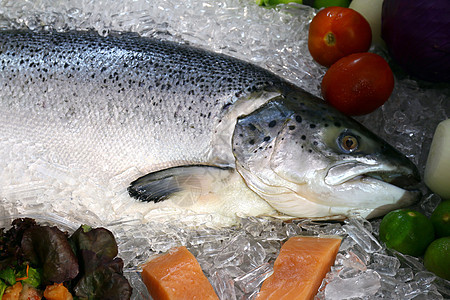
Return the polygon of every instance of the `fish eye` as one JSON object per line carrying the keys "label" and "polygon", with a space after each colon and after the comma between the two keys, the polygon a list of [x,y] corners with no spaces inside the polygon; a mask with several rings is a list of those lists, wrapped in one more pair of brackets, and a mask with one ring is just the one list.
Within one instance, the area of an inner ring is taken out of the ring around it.
{"label": "fish eye", "polygon": [[357,136],[354,135],[348,132],[343,132],[340,136],[338,142],[340,148],[346,153],[351,153],[357,150],[359,146],[359,142]]}

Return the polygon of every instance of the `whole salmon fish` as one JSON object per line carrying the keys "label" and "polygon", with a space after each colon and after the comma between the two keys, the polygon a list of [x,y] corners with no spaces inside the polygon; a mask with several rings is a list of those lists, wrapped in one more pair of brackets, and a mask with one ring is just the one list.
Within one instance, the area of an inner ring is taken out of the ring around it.
{"label": "whole salmon fish", "polygon": [[[161,206],[175,199],[189,199],[189,205],[180,200],[176,203],[195,211],[197,205],[203,205],[203,211],[246,215],[275,214],[280,216],[318,218],[340,218],[355,214],[365,217],[379,216],[392,209],[410,204],[417,199],[417,193],[408,188],[418,181],[418,170],[408,159],[354,120],[343,115],[319,99],[266,70],[243,61],[186,45],[126,34],[103,37],[91,32],[54,32],[4,31],[0,34],[0,141],[7,141],[11,148],[1,150],[5,160],[18,148],[30,157],[74,169],[94,182],[104,181],[131,168],[137,168],[145,176],[130,179],[128,194],[142,201],[155,202]],[[0,169],[0,179],[6,174]]]}

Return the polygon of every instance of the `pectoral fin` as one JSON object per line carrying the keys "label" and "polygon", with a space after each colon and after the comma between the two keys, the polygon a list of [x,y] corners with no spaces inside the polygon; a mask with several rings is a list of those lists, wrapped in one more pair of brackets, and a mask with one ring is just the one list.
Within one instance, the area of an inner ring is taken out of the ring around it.
{"label": "pectoral fin", "polygon": [[157,203],[166,199],[175,193],[185,191],[194,191],[201,192],[210,188],[212,182],[215,182],[223,177],[228,176],[235,169],[214,166],[198,165],[193,165],[189,166],[183,166],[166,169],[151,173],[139,178],[131,183],[128,189],[129,195],[142,201],[153,202]]}

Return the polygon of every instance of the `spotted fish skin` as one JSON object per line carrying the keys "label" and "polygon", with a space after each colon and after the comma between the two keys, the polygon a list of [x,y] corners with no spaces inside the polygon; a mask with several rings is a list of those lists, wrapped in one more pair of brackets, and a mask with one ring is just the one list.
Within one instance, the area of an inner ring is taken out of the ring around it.
{"label": "spotted fish skin", "polygon": [[[73,164],[90,172],[100,159],[108,166],[108,172],[117,173],[136,165],[148,172],[175,165],[211,162],[218,156],[211,144],[218,125],[233,104],[240,98],[267,87],[283,85],[282,79],[268,72],[245,62],[191,47],[150,39],[143,39],[131,35],[102,37],[94,33],[82,32],[56,33],[39,33],[27,31],[8,31],[0,33],[0,58],[1,66],[0,83],[2,87],[0,109],[2,121],[1,137],[15,138],[45,145],[41,150],[48,153],[59,153],[58,162],[67,165]],[[230,151],[223,150],[228,153],[221,163],[233,165]],[[86,156],[87,148],[92,152],[95,157]],[[105,171],[102,165],[100,172]]]}
{"label": "spotted fish skin", "polygon": [[[185,45],[134,36],[127,34],[104,37],[88,32],[52,32],[2,31],[0,35],[0,157],[5,162],[15,155],[17,148],[28,163],[40,160],[75,170],[96,184],[134,168],[149,176],[129,178],[131,195],[154,202],[176,198],[184,189],[208,187],[228,196],[238,191],[230,198],[214,197],[217,214],[227,210],[248,215],[274,212],[274,208],[287,216],[330,218],[359,214],[363,216],[378,216],[393,208],[410,204],[416,198],[408,191],[389,183],[395,178],[416,176],[417,170],[410,161],[355,121],[341,114],[324,102],[266,70],[240,60]],[[342,147],[344,138],[357,141],[357,147],[350,152]],[[197,205],[202,202],[209,211],[212,205],[203,201],[206,193],[200,195],[201,200],[191,202]],[[7,175],[0,169],[0,179]],[[201,177],[209,177],[206,185]],[[185,207],[185,198],[179,198]]]}

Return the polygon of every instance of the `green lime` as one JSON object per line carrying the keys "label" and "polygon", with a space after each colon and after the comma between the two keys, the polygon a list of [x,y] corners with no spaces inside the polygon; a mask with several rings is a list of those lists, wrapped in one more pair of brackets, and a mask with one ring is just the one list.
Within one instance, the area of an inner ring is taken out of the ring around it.
{"label": "green lime", "polygon": [[320,8],[333,6],[348,7],[349,7],[351,1],[349,0],[255,0],[256,4],[263,6],[271,7],[275,6],[279,4],[284,4],[295,3],[302,4],[313,7],[318,9]]}
{"label": "green lime", "polygon": [[283,4],[296,3],[302,4],[303,1],[301,0],[256,0],[256,3],[261,6],[265,6],[270,7],[275,6],[279,4]]}
{"label": "green lime", "polygon": [[438,276],[450,281],[450,237],[443,237],[433,241],[426,250],[424,257],[424,264],[426,268],[430,271],[434,273]]}
{"label": "green lime", "polygon": [[450,236],[450,200],[448,200],[440,203],[433,212],[430,218],[431,221],[434,227],[436,237],[443,237]]}
{"label": "green lime", "polygon": [[428,246],[434,239],[434,230],[431,221],[425,216],[419,212],[408,209],[400,209],[388,213],[382,220],[380,224],[379,235],[380,239],[385,243],[388,248],[394,249],[404,254],[415,256],[419,256],[423,254]]}
{"label": "green lime", "polygon": [[[349,0],[314,0],[313,3],[313,7],[318,9],[324,7],[336,6],[345,7],[349,7],[351,1]],[[304,1],[305,5],[307,1]]]}

